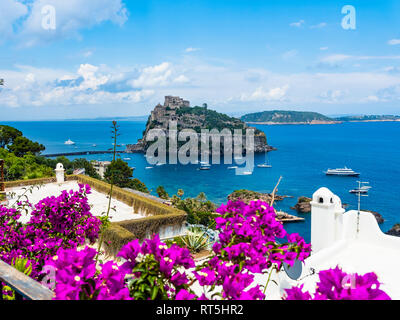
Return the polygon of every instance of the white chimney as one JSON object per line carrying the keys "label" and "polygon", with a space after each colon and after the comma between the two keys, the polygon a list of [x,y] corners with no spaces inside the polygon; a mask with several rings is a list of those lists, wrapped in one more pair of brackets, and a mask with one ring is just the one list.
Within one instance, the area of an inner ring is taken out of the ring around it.
{"label": "white chimney", "polygon": [[313,198],[311,204],[311,244],[313,253],[315,253],[322,249],[330,246],[341,236],[342,222],[342,217],[344,210],[341,209],[341,200],[336,196],[327,188],[321,188],[313,194]]}
{"label": "white chimney", "polygon": [[64,176],[65,169],[64,168],[62,163],[58,163],[56,166],[55,172],[56,174],[56,179],[57,183],[63,183],[65,181]]}

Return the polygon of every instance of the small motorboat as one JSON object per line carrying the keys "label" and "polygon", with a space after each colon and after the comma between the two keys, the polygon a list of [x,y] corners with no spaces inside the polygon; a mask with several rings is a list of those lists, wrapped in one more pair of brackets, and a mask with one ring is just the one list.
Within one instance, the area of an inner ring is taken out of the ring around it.
{"label": "small motorboat", "polygon": [[205,164],[203,165],[201,165],[199,169],[200,170],[210,170],[210,166],[208,163],[207,165]]}
{"label": "small motorboat", "polygon": [[272,165],[266,164],[260,164],[256,166],[259,168],[272,168]]}
{"label": "small motorboat", "polygon": [[238,166],[231,166],[227,168],[229,170],[233,170],[238,168]]}
{"label": "small motorboat", "polygon": [[243,175],[251,175],[254,173],[251,171],[246,171],[241,174]]}
{"label": "small motorboat", "polygon": [[272,168],[272,165],[270,165],[267,159],[267,157],[268,153],[266,151],[265,156],[265,162],[262,164],[257,165],[258,168]]}
{"label": "small motorboat", "polygon": [[66,145],[75,145],[75,142],[70,139],[69,139],[63,143]]}
{"label": "small motorboat", "polygon": [[132,159],[128,157],[129,158],[123,158],[123,160],[128,161]]}
{"label": "small motorboat", "polygon": [[93,144],[92,147],[97,147],[97,145],[95,144]]}
{"label": "small motorboat", "polygon": [[155,168],[151,166],[147,166],[147,167],[144,168],[146,169],[151,169]]}

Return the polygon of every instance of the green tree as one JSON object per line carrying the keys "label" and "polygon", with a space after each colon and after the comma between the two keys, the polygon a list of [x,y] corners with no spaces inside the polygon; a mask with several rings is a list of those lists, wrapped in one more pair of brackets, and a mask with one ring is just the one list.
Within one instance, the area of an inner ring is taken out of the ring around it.
{"label": "green tree", "polygon": [[130,178],[132,178],[133,173],[133,169],[124,161],[120,159],[117,159],[112,161],[110,165],[107,168],[105,172],[104,177],[107,182],[111,184],[111,183],[120,187],[129,187],[130,182]]}
{"label": "green tree", "polygon": [[25,137],[21,136],[17,136],[14,140],[12,144],[8,146],[9,151],[14,153],[17,157],[21,157],[29,153],[36,154],[40,153],[41,151],[45,150],[45,147],[37,142],[34,142]]}
{"label": "green tree", "polygon": [[12,127],[5,125],[0,125],[0,148],[5,148],[7,145],[12,144],[17,137],[21,137],[22,136],[22,132]]}
{"label": "green tree", "polygon": [[72,163],[72,167],[74,170],[77,169],[84,168],[85,170],[85,174],[93,178],[101,180],[101,178],[100,176],[95,169],[91,162],[86,159],[82,158],[78,159],[75,159]]}
{"label": "green tree", "polygon": [[182,199],[182,198],[184,194],[184,193],[183,189],[178,189],[177,194],[181,199]]}
{"label": "green tree", "polygon": [[157,193],[160,198],[163,199],[167,200],[169,199],[169,195],[168,194],[163,186],[158,186],[156,190]]}
{"label": "green tree", "polygon": [[130,180],[129,187],[129,188],[145,193],[149,193],[149,191],[145,184],[138,179],[137,178]]}

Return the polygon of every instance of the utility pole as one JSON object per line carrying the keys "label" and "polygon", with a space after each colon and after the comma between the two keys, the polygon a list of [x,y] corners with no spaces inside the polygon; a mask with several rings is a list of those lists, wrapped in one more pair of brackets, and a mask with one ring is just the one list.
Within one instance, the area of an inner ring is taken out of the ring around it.
{"label": "utility pole", "polygon": [[361,196],[368,197],[368,195],[362,195],[362,192],[361,191],[365,184],[369,184],[369,182],[367,182],[357,181],[359,185],[358,192],[358,213],[360,213],[361,209]]}

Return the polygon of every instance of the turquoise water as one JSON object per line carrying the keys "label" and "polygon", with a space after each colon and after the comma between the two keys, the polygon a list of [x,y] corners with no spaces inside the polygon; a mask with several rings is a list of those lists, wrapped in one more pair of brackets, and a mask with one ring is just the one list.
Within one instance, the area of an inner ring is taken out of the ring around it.
{"label": "turquoise water", "polygon": [[[147,162],[142,154],[121,155],[132,159],[126,162],[135,167],[134,176],[144,182],[154,193],[157,186],[163,185],[170,194],[174,194],[180,188],[185,191],[185,196],[194,196],[203,191],[209,199],[217,203],[226,202],[227,195],[236,189],[248,189],[263,192],[271,192],[280,176],[284,176],[277,193],[295,197],[277,203],[277,207],[289,213],[294,213],[290,208],[300,196],[310,196],[320,187],[328,187],[353,209],[357,208],[357,197],[347,192],[356,186],[358,178],[338,177],[328,177],[323,174],[325,169],[347,166],[361,173],[360,179],[370,182],[372,188],[368,197],[362,197],[362,208],[376,211],[382,214],[386,221],[381,227],[385,232],[400,220],[400,151],[399,146],[400,122],[382,122],[378,123],[348,123],[333,125],[307,125],[257,126],[267,134],[269,144],[279,149],[269,154],[269,161],[273,167],[269,169],[255,168],[252,176],[236,176],[233,170],[227,170],[228,165],[215,165],[208,171],[199,171],[197,165],[165,165],[146,170]],[[10,122],[6,123],[19,129],[28,137],[45,145],[47,153],[71,152],[93,150],[106,150],[112,147],[110,121],[62,121],[60,122]],[[141,136],[145,126],[144,122],[121,121],[119,143],[123,144],[134,143]],[[310,236],[310,215],[305,215],[306,219],[305,223],[287,224],[286,229],[291,232],[298,232],[309,240]],[[111,158],[110,154],[85,156],[89,159],[106,160]],[[264,155],[256,155],[255,164],[264,163]],[[76,141],[76,146],[63,145],[66,139]]]}

